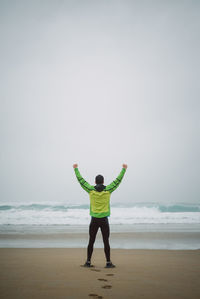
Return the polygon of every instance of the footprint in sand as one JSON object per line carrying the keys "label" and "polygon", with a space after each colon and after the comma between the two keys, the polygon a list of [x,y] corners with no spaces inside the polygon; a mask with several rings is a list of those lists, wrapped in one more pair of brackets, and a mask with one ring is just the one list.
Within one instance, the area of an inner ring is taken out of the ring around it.
{"label": "footprint in sand", "polygon": [[96,294],[89,294],[88,296],[95,298],[102,299],[103,299],[103,297]]}
{"label": "footprint in sand", "polygon": [[102,281],[107,281],[107,279],[100,278],[97,280]]}
{"label": "footprint in sand", "polygon": [[91,271],[100,272],[100,270],[98,269],[90,269]]}
{"label": "footprint in sand", "polygon": [[113,287],[110,285],[105,285],[103,286],[102,287],[102,288],[107,289],[111,289]]}
{"label": "footprint in sand", "polygon": [[114,274],[106,274],[106,276],[114,276]]}

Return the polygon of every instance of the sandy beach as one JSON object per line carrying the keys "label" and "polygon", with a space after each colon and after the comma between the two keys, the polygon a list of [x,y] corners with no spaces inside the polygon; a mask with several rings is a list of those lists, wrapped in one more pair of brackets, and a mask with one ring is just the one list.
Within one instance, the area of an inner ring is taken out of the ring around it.
{"label": "sandy beach", "polygon": [[113,269],[106,269],[103,249],[94,249],[93,260],[94,268],[85,268],[80,266],[85,260],[86,250],[81,248],[77,249],[56,248],[40,248],[36,249],[26,248],[0,248],[0,293],[2,299],[17,298],[46,298],[51,299],[72,298],[76,299],[81,298],[186,298],[200,298],[200,250],[195,250],[191,251],[187,250],[182,251],[166,250],[136,250],[112,249],[112,261],[118,266]]}

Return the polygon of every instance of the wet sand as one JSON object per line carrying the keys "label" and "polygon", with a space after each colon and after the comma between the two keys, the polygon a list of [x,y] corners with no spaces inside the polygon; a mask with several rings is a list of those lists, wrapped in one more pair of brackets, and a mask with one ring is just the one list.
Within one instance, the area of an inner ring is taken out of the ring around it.
{"label": "wet sand", "polygon": [[[188,250],[200,249],[200,231],[166,231],[158,232],[160,231],[145,232],[139,231],[137,232],[111,232],[110,243],[112,248],[121,249],[159,249]],[[80,232],[75,231],[67,232],[60,232],[56,233],[50,232],[49,233],[45,232],[35,232],[29,233],[25,232],[17,233],[13,233],[0,232],[0,248],[87,248],[89,236],[88,232]],[[102,236],[100,231],[99,231],[96,238],[95,245],[96,248],[103,248]]]}
{"label": "wet sand", "polygon": [[0,295],[1,299],[18,298],[57,299],[72,298],[76,299],[83,298],[133,298],[189,298],[191,299],[200,298],[200,250],[186,250],[182,251],[176,250],[137,250],[115,249],[111,250],[113,263],[115,263],[117,267],[113,269],[106,269],[103,249],[94,249],[93,260],[94,268],[85,268],[79,266],[85,262],[86,249],[48,248],[14,248],[0,248]]}

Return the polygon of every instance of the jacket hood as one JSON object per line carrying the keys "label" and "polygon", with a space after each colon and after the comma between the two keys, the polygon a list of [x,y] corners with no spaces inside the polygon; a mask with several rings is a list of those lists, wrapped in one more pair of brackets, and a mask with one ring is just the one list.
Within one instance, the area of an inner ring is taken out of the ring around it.
{"label": "jacket hood", "polygon": [[96,191],[100,192],[104,190],[104,189],[107,187],[102,184],[98,184],[95,186],[93,187],[97,190]]}

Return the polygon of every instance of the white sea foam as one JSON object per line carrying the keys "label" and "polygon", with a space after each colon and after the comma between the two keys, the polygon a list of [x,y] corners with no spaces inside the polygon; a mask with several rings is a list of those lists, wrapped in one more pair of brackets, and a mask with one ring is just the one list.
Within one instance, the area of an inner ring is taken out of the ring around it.
{"label": "white sea foam", "polygon": [[200,212],[160,212],[159,208],[137,207],[133,207],[131,208],[113,208],[112,211],[112,223],[115,224],[141,224],[145,223],[160,224],[165,224],[170,223],[168,224],[177,223],[200,223]]}
{"label": "white sea foam", "polygon": [[[0,224],[3,225],[81,225],[88,224],[90,220],[89,210],[89,206],[56,206],[32,204],[33,205],[13,206],[0,206]],[[123,207],[117,206],[111,207],[111,211],[110,224],[170,224],[193,223],[200,224],[200,215],[199,206],[180,206],[174,205],[169,207],[150,204],[145,206],[137,205],[130,207]]]}

